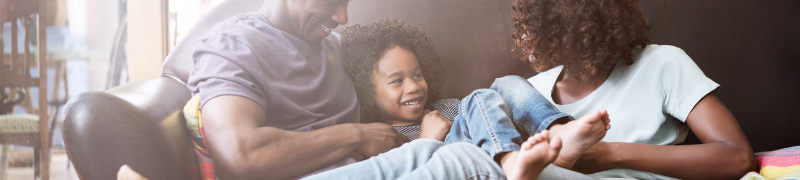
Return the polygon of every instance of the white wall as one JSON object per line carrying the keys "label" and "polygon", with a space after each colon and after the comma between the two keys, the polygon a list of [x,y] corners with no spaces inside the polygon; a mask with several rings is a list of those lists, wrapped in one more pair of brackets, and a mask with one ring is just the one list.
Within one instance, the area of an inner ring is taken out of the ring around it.
{"label": "white wall", "polygon": [[87,47],[90,52],[91,56],[88,62],[89,69],[88,90],[95,91],[105,90],[108,67],[113,41],[119,22],[118,0],[68,0],[67,4],[74,3],[85,3],[86,33]]}

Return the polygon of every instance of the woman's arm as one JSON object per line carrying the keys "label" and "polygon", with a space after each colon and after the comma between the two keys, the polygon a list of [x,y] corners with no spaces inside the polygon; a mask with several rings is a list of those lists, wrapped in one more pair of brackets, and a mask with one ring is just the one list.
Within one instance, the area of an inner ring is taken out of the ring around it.
{"label": "woman's arm", "polygon": [[600,142],[589,149],[580,159],[572,169],[584,173],[592,173],[615,168],[624,168],[645,171],[682,179],[738,179],[748,172],[755,169],[755,158],[751,147],[734,116],[730,112],[712,91],[699,101],[687,117],[686,122],[703,144],[689,145],[656,145],[632,143],[612,143]]}

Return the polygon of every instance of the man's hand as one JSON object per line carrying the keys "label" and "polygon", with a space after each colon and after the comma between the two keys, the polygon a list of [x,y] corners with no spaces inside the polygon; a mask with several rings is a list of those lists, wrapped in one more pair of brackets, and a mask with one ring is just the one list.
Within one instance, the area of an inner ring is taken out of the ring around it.
{"label": "man's hand", "polygon": [[435,139],[443,142],[448,133],[453,123],[440,114],[438,110],[434,110],[427,113],[423,119],[420,129],[421,130],[419,138]]}
{"label": "man's hand", "polygon": [[357,153],[366,158],[368,158],[388,151],[394,148],[398,147],[407,142],[409,142],[409,140],[406,136],[399,132],[389,125],[382,123],[371,123],[369,124],[355,124],[360,133],[363,143],[360,148],[356,150]]}

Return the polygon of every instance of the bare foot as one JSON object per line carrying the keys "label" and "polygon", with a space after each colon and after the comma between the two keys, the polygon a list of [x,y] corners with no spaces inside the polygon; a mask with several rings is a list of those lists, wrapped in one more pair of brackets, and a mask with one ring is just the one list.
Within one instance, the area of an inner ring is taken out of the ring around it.
{"label": "bare foot", "polygon": [[521,145],[521,149],[517,155],[515,164],[507,174],[507,178],[510,180],[519,180],[526,179],[528,180],[537,179],[540,174],[546,166],[555,161],[559,154],[561,147],[561,139],[558,137],[553,137],[549,143],[547,142],[548,136],[548,131],[546,130],[528,138],[528,140]]}
{"label": "bare foot", "polygon": [[563,168],[570,169],[583,153],[590,147],[601,140],[605,135],[608,129],[610,129],[610,120],[606,110],[600,110],[583,116],[579,119],[571,121],[565,124],[552,125],[549,129],[552,135],[551,137],[556,136],[561,137],[563,142],[563,146],[558,157],[553,164]]}

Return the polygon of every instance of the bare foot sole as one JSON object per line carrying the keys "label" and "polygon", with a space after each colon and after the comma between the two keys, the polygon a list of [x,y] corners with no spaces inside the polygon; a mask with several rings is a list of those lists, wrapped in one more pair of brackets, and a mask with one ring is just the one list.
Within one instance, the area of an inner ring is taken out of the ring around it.
{"label": "bare foot sole", "polygon": [[558,157],[553,164],[563,168],[570,169],[579,158],[587,149],[601,140],[605,135],[608,129],[610,129],[610,120],[606,110],[600,110],[586,115],[576,120],[571,121],[565,124],[553,125],[549,128],[552,136],[557,136],[561,138],[563,145]]}
{"label": "bare foot sole", "polygon": [[520,180],[524,179],[529,180],[537,179],[538,177],[545,167],[555,161],[559,154],[561,147],[561,139],[558,137],[553,137],[549,143],[547,140],[549,135],[547,130],[546,130],[528,138],[528,140],[521,145],[521,149],[517,155],[515,164],[507,175],[508,180]]}

